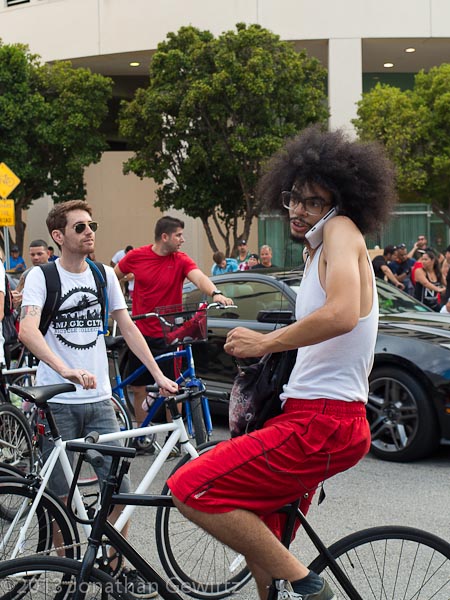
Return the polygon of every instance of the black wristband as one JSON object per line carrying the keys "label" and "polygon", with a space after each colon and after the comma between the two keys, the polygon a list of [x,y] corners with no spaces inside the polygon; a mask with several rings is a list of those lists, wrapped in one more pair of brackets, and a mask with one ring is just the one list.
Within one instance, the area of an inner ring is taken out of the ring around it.
{"label": "black wristband", "polygon": [[215,290],[211,293],[211,297],[214,298],[215,295],[222,295],[222,292],[221,291],[216,289],[217,290]]}

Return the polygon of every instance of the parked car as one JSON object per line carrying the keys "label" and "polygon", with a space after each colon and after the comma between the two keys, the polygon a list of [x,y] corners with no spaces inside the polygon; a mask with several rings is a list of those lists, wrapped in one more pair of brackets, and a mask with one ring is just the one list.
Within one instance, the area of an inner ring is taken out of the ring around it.
{"label": "parked car", "polygon": [[[425,457],[434,451],[442,441],[450,444],[450,317],[433,312],[416,300],[381,280],[377,280],[380,311],[380,321],[373,368],[370,377],[370,388],[367,409],[372,435],[371,453],[382,459],[394,461],[410,461]],[[229,391],[237,371],[235,360],[222,349],[228,331],[238,325],[258,331],[268,332],[293,320],[296,294],[302,278],[302,271],[288,273],[248,271],[212,277],[216,287],[235,300],[237,308],[219,312],[208,312],[208,342],[195,344],[194,350],[197,372],[210,389]],[[184,286],[184,302],[196,302],[201,300],[201,294],[191,283]],[[265,318],[258,321],[258,313]]]}

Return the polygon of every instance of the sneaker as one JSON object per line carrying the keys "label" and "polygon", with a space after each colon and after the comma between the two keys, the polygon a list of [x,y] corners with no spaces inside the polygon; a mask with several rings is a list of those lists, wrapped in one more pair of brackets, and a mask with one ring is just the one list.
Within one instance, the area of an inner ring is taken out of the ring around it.
{"label": "sneaker", "polygon": [[155,448],[150,438],[146,437],[141,438],[133,438],[131,446],[136,449],[136,454],[139,455],[146,455],[144,454],[150,455],[155,453]]}
{"label": "sneaker", "polygon": [[[173,458],[180,457],[181,455],[181,447],[180,442],[177,442],[170,452],[168,458]],[[170,434],[168,434],[165,439],[164,444],[169,440]]]}
{"label": "sneaker", "polygon": [[290,582],[283,580],[275,580],[275,586],[278,591],[277,600],[337,600],[335,595],[330,588],[327,582],[323,579],[323,584],[321,590],[314,593],[300,594],[294,591]]}
{"label": "sneaker", "polygon": [[158,596],[157,586],[156,583],[151,583],[142,578],[137,570],[131,569],[125,567],[120,573],[119,580],[124,586],[130,596],[138,598],[153,598]]}
{"label": "sneaker", "polygon": [[176,458],[181,456],[181,447],[179,442],[177,442],[170,452],[168,458]]}

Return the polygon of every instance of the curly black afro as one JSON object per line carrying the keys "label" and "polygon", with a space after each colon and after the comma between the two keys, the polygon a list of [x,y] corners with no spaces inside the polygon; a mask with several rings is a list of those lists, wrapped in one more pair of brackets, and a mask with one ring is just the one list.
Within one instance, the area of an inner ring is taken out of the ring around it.
{"label": "curly black afro", "polygon": [[394,168],[381,145],[373,142],[366,143],[348,139],[342,131],[326,132],[316,125],[309,127],[297,136],[289,140],[267,163],[265,172],[259,181],[257,194],[263,208],[280,210],[280,198],[282,190],[291,190],[295,181],[297,188],[307,184],[317,184],[331,192],[339,212],[352,220],[363,234],[377,231],[388,219],[397,199]]}

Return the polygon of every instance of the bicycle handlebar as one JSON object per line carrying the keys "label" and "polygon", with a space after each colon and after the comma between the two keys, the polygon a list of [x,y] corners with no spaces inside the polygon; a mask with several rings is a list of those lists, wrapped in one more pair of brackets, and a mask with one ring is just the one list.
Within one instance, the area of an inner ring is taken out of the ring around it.
{"label": "bicycle handlebar", "polygon": [[[202,395],[205,390],[204,385],[201,389],[187,388],[180,388],[176,393],[163,398],[165,402],[173,398],[178,402],[182,402],[188,400],[190,400]],[[159,395],[159,387],[155,385],[146,385],[146,391],[155,393]]]}
{"label": "bicycle handlebar", "polygon": [[[135,321],[141,320],[149,318],[157,318],[161,321],[165,321],[164,317],[165,316],[155,312],[148,312],[150,313],[145,313],[137,315],[132,315],[131,318],[134,322]],[[205,307],[207,311],[212,308],[216,308],[218,310],[224,310],[232,308],[237,308],[237,305],[226,305],[216,302],[212,302]]]}

